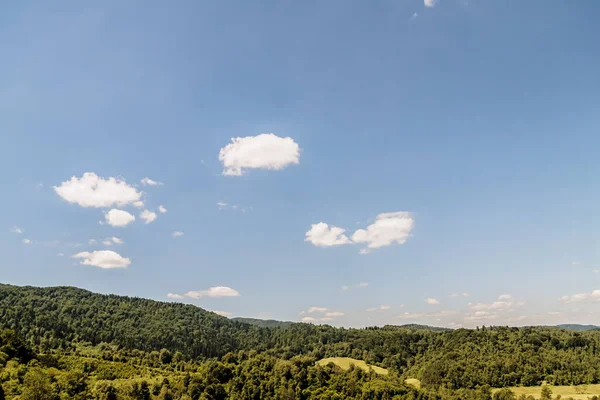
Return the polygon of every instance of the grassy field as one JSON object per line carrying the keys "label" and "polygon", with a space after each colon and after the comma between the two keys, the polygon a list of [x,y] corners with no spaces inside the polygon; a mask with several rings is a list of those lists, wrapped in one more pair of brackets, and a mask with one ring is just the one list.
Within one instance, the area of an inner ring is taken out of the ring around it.
{"label": "grassy field", "polygon": [[[586,400],[594,395],[600,395],[600,384],[593,384],[589,385],[569,386],[549,386],[552,391],[552,396],[554,399],[557,395],[561,395],[562,399],[565,399],[570,397],[577,400]],[[541,386],[535,387],[510,387],[511,390],[518,396],[522,394],[534,396],[536,398],[540,398]],[[494,389],[495,391],[500,389]]]}
{"label": "grassy field", "polygon": [[405,382],[406,384],[414,387],[418,389],[421,387],[421,383],[419,379],[411,378],[409,378],[405,380]]}
{"label": "grassy field", "polygon": [[322,365],[326,365],[330,363],[333,363],[341,368],[345,370],[349,369],[352,364],[368,372],[371,369],[376,373],[384,375],[388,375],[388,370],[377,366],[370,365],[361,360],[351,358],[343,357],[332,357],[330,358],[325,358],[318,361],[317,360],[317,364]]}

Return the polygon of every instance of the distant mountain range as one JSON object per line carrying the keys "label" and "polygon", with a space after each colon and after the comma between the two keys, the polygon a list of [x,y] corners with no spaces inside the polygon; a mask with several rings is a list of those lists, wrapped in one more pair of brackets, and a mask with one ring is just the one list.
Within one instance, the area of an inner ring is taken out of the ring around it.
{"label": "distant mountain range", "polygon": [[587,331],[600,330],[600,326],[591,325],[571,324],[561,324],[555,326],[562,329],[577,331]]}

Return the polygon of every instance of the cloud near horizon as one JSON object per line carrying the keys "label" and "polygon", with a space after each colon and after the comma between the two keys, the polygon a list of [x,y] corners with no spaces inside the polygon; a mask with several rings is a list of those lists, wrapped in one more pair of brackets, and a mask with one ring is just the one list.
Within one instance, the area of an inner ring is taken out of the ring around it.
{"label": "cloud near horizon", "polygon": [[197,291],[190,291],[182,295],[177,294],[173,293],[169,293],[167,296],[171,298],[181,299],[185,297],[189,298],[198,299],[202,297],[216,297],[214,298],[223,297],[238,297],[242,295],[239,292],[229,287],[221,286],[217,286],[215,287],[211,287],[205,290]]}

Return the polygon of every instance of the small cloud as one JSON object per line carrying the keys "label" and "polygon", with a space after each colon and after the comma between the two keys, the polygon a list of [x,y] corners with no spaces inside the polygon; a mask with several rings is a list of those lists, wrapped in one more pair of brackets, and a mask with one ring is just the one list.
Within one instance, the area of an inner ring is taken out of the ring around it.
{"label": "small cloud", "polygon": [[424,0],[424,3],[425,7],[432,8],[436,6],[438,2],[438,0]]}
{"label": "small cloud", "polygon": [[427,304],[432,305],[437,305],[441,303],[437,300],[438,299],[433,298],[428,298],[425,300]]}
{"label": "small cloud", "polygon": [[219,158],[223,165],[223,175],[236,176],[241,176],[249,169],[280,170],[291,164],[299,164],[299,146],[291,137],[281,138],[272,133],[265,133],[255,136],[240,137],[231,139],[232,143],[220,149]]}
{"label": "small cloud", "polygon": [[182,299],[185,297],[183,296],[178,294],[172,293],[168,293],[167,296],[168,298],[175,299]]}
{"label": "small cloud", "polygon": [[31,240],[25,238],[26,239],[24,239],[21,241],[25,244],[30,244],[32,243]]}
{"label": "small cloud", "polygon": [[157,214],[146,209],[139,215],[144,221],[145,219],[145,223],[148,224],[156,220],[157,218]]}
{"label": "small cloud", "polygon": [[114,237],[111,237],[104,239],[102,243],[107,246],[111,246],[113,244],[123,244],[123,242],[120,238]]}
{"label": "small cloud", "polygon": [[137,208],[143,208],[145,204],[144,203],[143,201],[139,200],[140,201],[136,201],[132,203],[133,206]]}
{"label": "small cloud", "polygon": [[312,306],[314,307],[310,307],[306,312],[307,313],[323,312],[329,311],[327,310],[329,309],[324,307],[320,307]]}
{"label": "small cloud", "polygon": [[232,314],[233,313],[224,311],[218,310],[211,310],[211,312],[212,312],[219,315],[224,317],[228,317],[232,315]]}
{"label": "small cloud", "polygon": [[142,193],[135,188],[127,184],[125,180],[121,178],[110,177],[105,179],[93,173],[87,172],[80,178],[73,176],[70,180],[63,182],[58,186],[52,187],[58,195],[69,203],[73,204],[77,204],[82,207],[108,208],[114,205],[122,206],[136,202],[140,200]]}
{"label": "small cloud", "polygon": [[240,292],[228,287],[218,286],[216,287],[212,287],[206,290],[198,291],[191,291],[187,292],[184,296],[196,299],[203,297],[236,297],[240,296]]}
{"label": "small cloud", "polygon": [[418,16],[418,14],[416,11],[415,14],[414,12],[410,18],[411,21],[415,20]]}
{"label": "small cloud", "polygon": [[343,316],[346,314],[342,312],[327,312],[324,314],[328,317],[336,317]]}
{"label": "small cloud", "polygon": [[587,300],[600,300],[600,290],[594,290],[594,291],[587,293],[579,293],[568,296],[561,296],[559,299],[560,302],[565,303],[572,303],[579,302]]}
{"label": "small cloud", "polygon": [[171,234],[174,238],[183,236],[184,234],[184,233],[180,231],[176,231]]}
{"label": "small cloud", "polygon": [[368,287],[369,284],[366,282],[361,282],[361,283],[349,285],[345,285],[341,288],[345,291],[347,291],[351,289],[357,289],[364,288]]}
{"label": "small cloud", "polygon": [[166,213],[167,211],[167,210],[163,205],[159,205],[158,209],[160,213]]}
{"label": "small cloud", "polygon": [[370,312],[382,311],[386,311],[392,308],[388,305],[379,305],[381,306],[370,308],[369,308],[365,311]]}
{"label": "small cloud", "polygon": [[415,313],[405,312],[405,313],[399,316],[399,318],[406,319],[418,319],[423,317],[425,315],[421,313]]}
{"label": "small cloud", "polygon": [[112,209],[106,213],[105,216],[106,223],[114,227],[123,227],[134,221],[135,221],[135,216],[126,211],[117,209]]}
{"label": "small cloud", "polygon": [[453,298],[461,296],[464,297],[469,297],[471,294],[468,292],[463,292],[461,293],[454,293],[450,294],[450,297],[454,297]]}
{"label": "small cloud", "polygon": [[223,209],[227,207],[228,205],[228,203],[221,201],[220,201],[216,203],[219,209]]}
{"label": "small cloud", "polygon": [[110,250],[99,250],[101,251],[85,252],[81,252],[72,256],[72,258],[82,258],[81,264],[86,265],[95,266],[104,269],[125,268],[131,264],[130,259],[122,257],[120,254]]}
{"label": "small cloud", "polygon": [[163,183],[161,182],[155,181],[147,177],[143,178],[140,182],[143,184],[141,185],[148,186],[154,186],[163,185]]}
{"label": "small cloud", "polygon": [[383,213],[378,215],[375,222],[364,229],[357,230],[352,236],[352,241],[356,243],[366,243],[368,249],[374,249],[390,245],[394,243],[400,244],[404,244],[411,235],[411,232],[414,227],[414,220],[409,212],[400,211],[400,212]]}
{"label": "small cloud", "polygon": [[11,227],[11,232],[18,234],[22,234],[23,232],[24,231],[20,228],[16,226],[15,225],[12,229]]}
{"label": "small cloud", "polygon": [[572,261],[571,264],[574,266],[579,265],[582,263],[578,261]]}
{"label": "small cloud", "polygon": [[600,269],[594,269],[593,272],[596,273],[600,273]]}
{"label": "small cloud", "polygon": [[58,258],[59,257],[63,257],[64,255],[64,253],[57,253]]}
{"label": "small cloud", "polygon": [[311,229],[305,233],[305,241],[309,242],[316,246],[323,247],[327,247],[347,244],[351,243],[347,236],[343,234],[345,230],[341,228],[333,226],[330,229],[328,224],[321,222],[320,223],[311,225]]}
{"label": "small cloud", "polygon": [[93,245],[91,244],[95,244],[98,242],[94,239],[89,239],[88,244]]}
{"label": "small cloud", "polygon": [[503,294],[498,297],[498,300],[509,300],[513,299],[513,296],[510,294]]}

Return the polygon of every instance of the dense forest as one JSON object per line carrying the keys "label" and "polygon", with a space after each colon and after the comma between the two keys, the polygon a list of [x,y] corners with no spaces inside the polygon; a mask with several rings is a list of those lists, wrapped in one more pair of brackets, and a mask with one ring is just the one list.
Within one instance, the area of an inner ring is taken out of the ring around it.
{"label": "dense forest", "polygon": [[[481,327],[477,329],[434,329],[417,325],[348,329],[297,323],[240,319],[230,320],[194,306],[111,295],[101,295],[70,287],[41,288],[0,285],[0,399],[357,399],[492,399],[492,389],[512,386],[600,384],[600,330],[576,331],[547,327]],[[388,376],[351,367],[347,372],[334,365],[317,366],[316,361],[328,357],[351,357],[389,370]],[[510,391],[494,391],[494,399],[515,398]],[[413,387],[404,383],[407,378],[420,379],[421,388]]]}

